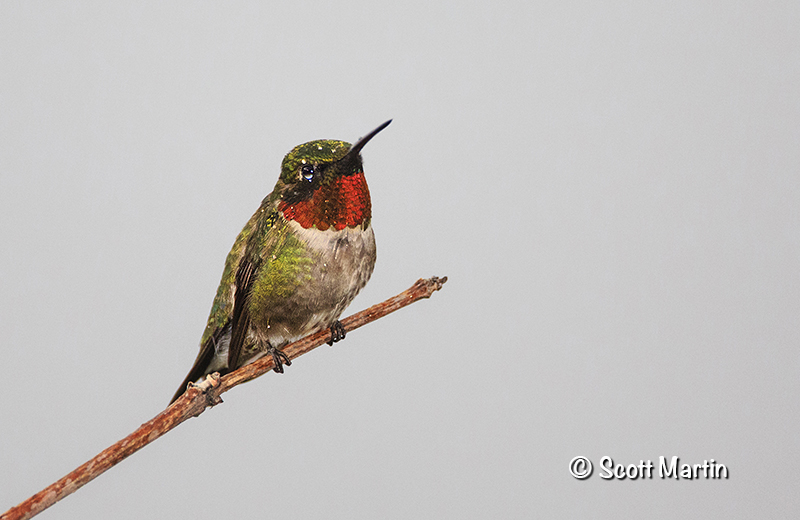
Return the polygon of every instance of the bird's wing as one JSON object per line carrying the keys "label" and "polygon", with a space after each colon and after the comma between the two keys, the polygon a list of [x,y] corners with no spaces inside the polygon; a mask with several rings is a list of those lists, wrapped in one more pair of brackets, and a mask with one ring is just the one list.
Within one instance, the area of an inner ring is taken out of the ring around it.
{"label": "bird's wing", "polygon": [[[228,348],[228,370],[236,369],[243,343],[246,338],[250,320],[247,309],[247,299],[258,269],[257,263],[261,262],[260,256],[254,252],[265,243],[264,237],[277,218],[272,208],[274,202],[266,198],[258,211],[253,215],[237,238],[227,258],[221,282],[216,295],[202,340],[200,351],[189,373],[170,402],[175,401],[186,389],[188,384],[207,374],[218,350],[224,353],[226,341],[230,341]],[[267,210],[269,217],[265,219],[258,218]]]}
{"label": "bird's wing", "polygon": [[250,326],[249,306],[248,302],[251,289],[258,272],[259,266],[254,261],[242,259],[236,274],[235,282],[234,303],[231,319],[231,337],[228,352],[228,364],[229,370],[234,370],[239,367],[240,354]]}

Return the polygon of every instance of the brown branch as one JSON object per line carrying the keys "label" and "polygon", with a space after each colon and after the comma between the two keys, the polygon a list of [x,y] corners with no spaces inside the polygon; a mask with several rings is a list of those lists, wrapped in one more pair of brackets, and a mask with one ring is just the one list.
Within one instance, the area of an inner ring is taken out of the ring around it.
{"label": "brown branch", "polygon": [[[20,520],[32,517],[78,489],[121,461],[190,418],[200,415],[207,408],[222,402],[220,395],[233,387],[262,375],[273,368],[272,356],[267,356],[220,378],[217,373],[207,376],[206,380],[197,385],[191,384],[188,390],[167,409],[143,425],[127,437],[106,449],[93,458],[64,477],[1,515],[0,520]],[[406,291],[345,319],[341,322],[346,332],[351,331],[421,299],[428,298],[447,281],[447,277],[440,278],[435,277],[428,279],[420,279]],[[330,336],[329,330],[322,330],[286,346],[283,351],[291,360],[327,342]]]}

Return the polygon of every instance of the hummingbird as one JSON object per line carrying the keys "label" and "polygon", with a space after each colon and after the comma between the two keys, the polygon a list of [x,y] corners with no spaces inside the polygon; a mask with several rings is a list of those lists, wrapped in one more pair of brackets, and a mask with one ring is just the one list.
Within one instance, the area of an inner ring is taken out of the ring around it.
{"label": "hummingbird", "polygon": [[275,371],[281,373],[290,361],[281,348],[289,343],[325,328],[331,328],[330,344],[345,338],[345,332],[338,318],[371,277],[376,259],[376,246],[371,220],[371,200],[363,169],[361,149],[376,135],[390,124],[390,119],[353,144],[337,140],[315,140],[296,146],[283,159],[279,178],[272,192],[266,196],[236,239],[226,261],[221,280],[200,343],[200,351],[190,371],[170,402],[174,402],[186,391],[188,383],[197,381],[214,372],[227,373],[267,355],[272,355]]}

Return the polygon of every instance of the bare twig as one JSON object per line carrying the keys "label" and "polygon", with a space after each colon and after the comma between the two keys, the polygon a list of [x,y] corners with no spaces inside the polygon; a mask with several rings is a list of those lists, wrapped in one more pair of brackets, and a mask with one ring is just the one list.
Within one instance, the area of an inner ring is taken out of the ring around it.
{"label": "bare twig", "polygon": [[[272,356],[266,356],[256,361],[220,378],[218,374],[212,374],[199,384],[191,384],[188,390],[167,409],[143,425],[127,437],[106,449],[93,458],[64,477],[1,515],[0,520],[20,520],[32,517],[78,489],[124,459],[174,428],[189,418],[200,415],[207,408],[222,402],[220,395],[233,387],[262,375],[273,368]],[[421,299],[428,298],[447,281],[447,277],[440,278],[435,277],[428,279],[420,279],[406,291],[345,319],[341,322],[346,332],[351,331]],[[293,359],[327,342],[330,332],[325,329],[288,345],[282,350],[289,358]]]}

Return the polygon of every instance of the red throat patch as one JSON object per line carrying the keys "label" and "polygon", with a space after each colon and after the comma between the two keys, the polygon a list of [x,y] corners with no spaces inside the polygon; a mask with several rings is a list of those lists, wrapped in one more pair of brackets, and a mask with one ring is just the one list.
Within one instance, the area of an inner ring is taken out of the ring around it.
{"label": "red throat patch", "polygon": [[315,225],[318,230],[327,230],[330,226],[340,231],[346,227],[355,227],[362,224],[371,217],[371,202],[369,192],[363,172],[351,175],[338,177],[326,185],[320,186],[309,200],[302,201],[292,204],[281,201],[278,208],[287,220],[294,220],[304,228],[308,229]]}

